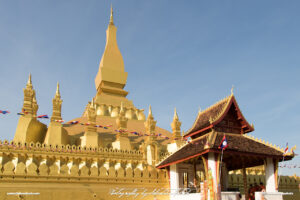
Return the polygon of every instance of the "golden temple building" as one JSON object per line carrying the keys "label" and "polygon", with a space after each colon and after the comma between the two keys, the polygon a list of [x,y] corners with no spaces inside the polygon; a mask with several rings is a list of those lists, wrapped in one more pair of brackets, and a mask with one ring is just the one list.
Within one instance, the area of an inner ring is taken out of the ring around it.
{"label": "golden temple building", "polygon": [[[171,164],[181,163],[178,179],[178,187],[183,188],[194,188],[196,193],[201,190],[201,183],[207,178],[208,174],[204,160],[199,159],[200,154],[193,157],[198,159],[185,159],[195,155],[187,150],[197,139],[196,135],[201,134],[201,147],[205,150],[212,148],[221,141],[223,133],[231,133],[229,140],[236,141],[251,142],[261,149],[267,151],[269,156],[277,159],[275,163],[280,162],[279,155],[283,154],[283,149],[247,135],[240,135],[253,131],[254,127],[247,122],[241,113],[233,94],[222,100],[206,110],[200,111],[193,127],[187,133],[182,133],[179,117],[175,108],[173,119],[170,123],[172,132],[156,126],[155,116],[150,105],[145,116],[145,109],[136,107],[133,102],[127,98],[128,92],[124,90],[127,81],[128,75],[125,69],[123,58],[117,43],[117,28],[114,23],[112,7],[106,34],[106,44],[95,79],[96,94],[87,104],[81,116],[63,124],[61,109],[63,103],[58,82],[53,95],[52,103],[53,107],[49,125],[40,122],[37,113],[39,108],[34,87],[34,76],[30,75],[23,91],[24,95],[23,105],[13,141],[0,141],[0,199],[23,199],[93,200],[140,199],[151,200],[173,199],[172,192]],[[243,195],[248,185],[262,182],[266,184],[263,159],[252,157],[245,162],[248,168],[243,170],[238,161],[232,166],[228,161],[228,182],[221,186],[228,188],[237,188]],[[279,191],[294,192],[294,196],[286,196],[285,199],[299,198],[299,177],[280,176]],[[221,120],[221,116],[234,125],[229,124],[222,126],[217,125]],[[250,148],[245,146],[247,152],[259,154]],[[286,158],[290,160],[295,156],[290,152]],[[247,174],[246,181],[242,174]],[[189,136],[193,142],[188,141]],[[224,159],[230,159],[229,155]]]}

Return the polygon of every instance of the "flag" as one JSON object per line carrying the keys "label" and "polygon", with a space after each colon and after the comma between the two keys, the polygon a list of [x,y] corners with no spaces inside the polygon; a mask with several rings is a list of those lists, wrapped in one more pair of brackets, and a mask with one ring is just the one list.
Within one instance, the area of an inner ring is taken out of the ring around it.
{"label": "flag", "polygon": [[70,124],[78,124],[80,122],[78,121],[71,121]]}
{"label": "flag", "polygon": [[4,111],[0,110],[0,113],[4,114],[11,113],[8,111]]}
{"label": "flag", "polygon": [[224,150],[226,149],[228,145],[227,140],[225,134],[224,134],[223,138],[218,148]]}
{"label": "flag", "polygon": [[286,143],[286,147],[284,151],[284,155],[283,153],[284,157],[287,153],[289,148],[288,146],[288,143]]}
{"label": "flag", "polygon": [[24,115],[24,113],[17,113],[17,115]]}
{"label": "flag", "polygon": [[48,115],[40,115],[36,117],[39,118],[44,118],[48,119],[49,118]]}
{"label": "flag", "polygon": [[63,123],[65,121],[63,120],[55,120],[55,122],[58,122]]}
{"label": "flag", "polygon": [[296,144],[295,146],[291,148],[291,153],[294,154],[295,154],[294,150],[296,150]]}

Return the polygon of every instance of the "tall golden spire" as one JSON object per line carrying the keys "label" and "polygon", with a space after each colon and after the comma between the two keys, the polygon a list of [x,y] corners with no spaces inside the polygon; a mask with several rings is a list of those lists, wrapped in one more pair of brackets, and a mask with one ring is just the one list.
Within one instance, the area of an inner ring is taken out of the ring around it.
{"label": "tall golden spire", "polygon": [[174,115],[173,120],[179,120],[178,115],[176,110],[176,106],[174,110]]}
{"label": "tall golden spire", "polygon": [[156,122],[154,119],[152,112],[151,106],[149,106],[149,111],[148,116],[146,121],[144,122],[147,134],[148,134],[151,136],[147,138],[149,138],[148,141],[152,141],[153,140],[155,136],[155,132]]}
{"label": "tall golden spire", "polygon": [[52,101],[53,105],[53,112],[51,117],[51,121],[60,120],[62,120],[61,114],[61,110],[62,102],[63,102],[60,95],[59,87],[59,83],[57,83],[57,86],[55,95]]}
{"label": "tall golden spire", "polygon": [[111,3],[111,8],[110,19],[109,23],[110,25],[114,25],[113,18],[113,8]]}
{"label": "tall golden spire", "polygon": [[56,95],[56,96],[60,97],[59,83],[60,82],[57,82]]}
{"label": "tall golden spire", "polygon": [[27,116],[33,116],[33,102],[35,95],[35,91],[33,89],[31,77],[31,74],[29,74],[29,77],[26,86],[23,90],[24,94],[24,100],[22,110],[24,111],[24,115]]}
{"label": "tall golden spire", "polygon": [[151,105],[149,105],[148,118],[154,119],[153,118]]}
{"label": "tall golden spire", "polygon": [[31,78],[31,74],[30,72],[29,76],[26,86],[27,87],[31,87],[32,89],[32,82]]}
{"label": "tall golden spire", "polygon": [[124,63],[123,58],[120,51],[118,47],[116,35],[117,29],[114,24],[113,17],[113,10],[111,6],[110,18],[108,27],[106,31],[106,44],[105,49],[100,62],[99,69],[97,75],[95,79],[95,84],[98,94],[104,93],[107,95],[126,97],[128,93],[122,89],[126,86],[125,85],[127,80],[127,73],[124,69]]}
{"label": "tall golden spire", "polygon": [[181,137],[180,132],[181,134],[180,126],[181,128],[181,122],[179,120],[178,115],[176,111],[176,107],[174,110],[174,114],[173,121],[171,124],[171,126],[173,133],[173,140],[177,140]]}

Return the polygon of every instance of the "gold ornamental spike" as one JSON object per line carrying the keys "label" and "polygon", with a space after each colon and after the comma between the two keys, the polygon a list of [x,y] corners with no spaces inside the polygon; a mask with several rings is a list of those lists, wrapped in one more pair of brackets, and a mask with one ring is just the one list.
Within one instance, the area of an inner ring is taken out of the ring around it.
{"label": "gold ornamental spike", "polygon": [[56,95],[56,96],[60,96],[59,83],[60,82],[57,82]]}
{"label": "gold ornamental spike", "polygon": [[149,107],[148,117],[154,117],[152,115],[152,111],[151,106],[150,104]]}
{"label": "gold ornamental spike", "polygon": [[113,8],[111,3],[111,8],[110,19],[109,24],[113,25],[114,24],[113,19]]}
{"label": "gold ornamental spike", "polygon": [[173,120],[179,120],[178,115],[176,111],[176,106],[174,110],[174,115]]}
{"label": "gold ornamental spike", "polygon": [[31,74],[30,72],[29,77],[27,83],[27,85],[32,85]]}

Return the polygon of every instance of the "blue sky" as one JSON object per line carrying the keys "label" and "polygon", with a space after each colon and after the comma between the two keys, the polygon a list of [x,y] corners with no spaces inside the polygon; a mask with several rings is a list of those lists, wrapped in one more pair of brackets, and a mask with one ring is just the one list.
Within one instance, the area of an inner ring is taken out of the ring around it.
{"label": "blue sky", "polygon": [[[199,106],[203,109],[209,106],[230,94],[230,90],[233,84],[236,98],[244,115],[250,123],[254,123],[256,131],[251,135],[284,147],[287,141],[290,147],[296,145],[300,148],[299,124],[300,120],[300,54],[299,1],[185,1],[130,1],[112,1],[114,8],[114,20],[118,30],[117,36],[119,47],[123,56],[128,77],[126,90],[130,92],[128,96],[138,108],[148,108],[150,103],[158,126],[170,130],[174,107],[176,107],[184,130],[188,130],[194,122]],[[0,87],[0,109],[12,111],[9,115],[0,115],[0,139],[13,139],[18,119],[16,113],[21,111],[23,99],[23,91],[30,71],[40,108],[38,113],[51,115],[52,101],[56,87],[56,81],[60,82],[63,101],[63,119],[70,120],[81,115],[87,102],[95,95],[94,81],[105,44],[105,32],[108,23],[111,1],[90,0],[86,1],[67,0],[63,1],[8,1],[0,0],[0,68],[1,72]],[[297,170],[285,169],[279,173],[288,174],[300,173],[299,167]],[[300,165],[300,160],[298,156],[290,163]]]}

